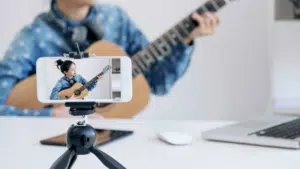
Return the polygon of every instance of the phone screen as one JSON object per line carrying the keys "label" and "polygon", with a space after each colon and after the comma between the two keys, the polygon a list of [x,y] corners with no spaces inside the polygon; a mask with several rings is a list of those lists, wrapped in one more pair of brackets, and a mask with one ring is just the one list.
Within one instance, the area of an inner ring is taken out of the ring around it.
{"label": "phone screen", "polygon": [[103,103],[124,102],[130,101],[132,94],[132,69],[130,57],[124,56],[115,57],[109,56],[95,56],[93,57],[79,59],[75,59],[64,57],[42,57],[37,60],[37,88],[38,98],[40,102],[47,103],[83,102],[99,102]]}

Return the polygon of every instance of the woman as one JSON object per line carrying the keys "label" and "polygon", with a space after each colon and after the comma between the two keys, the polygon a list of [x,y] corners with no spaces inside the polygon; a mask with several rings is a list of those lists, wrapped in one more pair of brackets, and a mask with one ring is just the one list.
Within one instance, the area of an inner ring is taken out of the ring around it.
{"label": "woman", "polygon": [[[76,83],[80,83],[84,85],[88,82],[81,76],[82,75],[76,74],[76,65],[73,61],[69,60],[62,61],[61,59],[60,59],[56,61],[57,67],[64,75],[56,84],[55,86],[52,90],[50,97],[51,100],[62,100],[62,98],[59,98],[57,95],[59,92],[63,90],[71,87]],[[87,86],[87,90],[90,91],[96,86],[97,81],[93,83],[88,87]],[[73,95],[68,99],[77,99],[77,97]],[[100,76],[98,76],[98,80],[100,80],[103,78]]]}
{"label": "woman", "polygon": [[[18,82],[28,77],[36,72],[36,60],[42,56],[60,56],[64,53],[68,53],[75,50],[69,47],[73,44],[68,43],[72,36],[77,37],[74,30],[84,25],[91,20],[96,20],[101,26],[104,31],[102,40],[108,41],[116,44],[122,48],[130,56],[137,54],[137,52],[146,47],[151,43],[145,34],[128,14],[127,11],[118,6],[109,4],[99,4],[94,0],[51,0],[50,10],[37,15],[33,22],[22,29],[18,31],[18,36],[14,37],[8,49],[6,50],[4,58],[0,62],[0,115],[19,116],[45,116],[64,117],[69,116],[69,109],[63,105],[61,106],[41,109],[22,109],[5,103],[12,89],[16,86]],[[214,34],[216,27],[219,23],[219,18],[213,13],[208,12],[202,15],[195,13],[192,19],[198,23],[198,25],[185,40],[185,43],[178,43],[166,59],[155,63],[151,67],[146,73],[145,77],[153,94],[158,95],[164,95],[168,93],[175,84],[185,73],[190,64],[195,46],[194,39]],[[87,38],[83,40],[85,45],[80,46],[83,52],[92,44],[96,41],[91,38]],[[123,112],[115,116],[117,117],[124,117]],[[56,31],[56,25],[60,25],[61,30]],[[91,37],[91,31],[87,31],[87,37]]]}

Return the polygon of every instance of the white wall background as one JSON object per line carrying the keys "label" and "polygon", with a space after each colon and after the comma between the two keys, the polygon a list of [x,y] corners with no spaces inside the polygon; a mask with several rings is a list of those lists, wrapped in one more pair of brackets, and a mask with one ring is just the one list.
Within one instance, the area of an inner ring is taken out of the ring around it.
{"label": "white wall background", "polygon": [[[39,86],[38,90],[39,98],[43,100],[50,100],[50,95],[53,89],[57,82],[63,75],[59,69],[57,69],[55,62],[58,58],[43,58],[40,63],[37,71],[39,76],[37,77]],[[76,65],[76,72],[88,81],[89,81],[102,71],[106,65],[111,65],[110,59],[98,58],[89,58],[91,59],[72,60]],[[91,100],[96,99],[111,99],[111,82],[111,73],[106,73],[100,81],[98,81],[95,87],[89,94],[86,98],[86,100],[91,99]],[[67,60],[63,58],[62,60]]]}
{"label": "white wall background", "polygon": [[[271,55],[273,60],[272,64],[273,68],[272,75],[272,94],[274,103],[275,110],[284,110],[288,112],[291,111],[291,112],[296,111],[299,113],[300,109],[300,67],[299,46],[300,32],[299,34],[300,26],[300,21],[290,19],[286,17],[284,18],[290,20],[275,20],[274,17],[277,11],[271,10],[269,12],[269,17],[270,31],[269,35],[270,57]],[[275,5],[274,1],[269,1],[270,8]],[[289,110],[285,108],[295,108],[299,108],[296,110]],[[292,13],[293,8],[286,8],[290,9],[290,13]],[[283,8],[287,7],[288,3],[286,6],[282,6]],[[288,11],[285,11],[286,15],[287,15]]]}
{"label": "white wall background", "polygon": [[[149,106],[137,118],[156,119],[246,119],[260,115],[265,111],[269,97],[269,73],[267,52],[268,44],[268,38],[267,34],[268,28],[268,2],[260,0],[244,0],[235,2],[228,6],[219,13],[221,19],[221,23],[214,36],[197,39],[196,44],[196,50],[193,56],[191,65],[183,78],[178,81],[170,93],[164,97],[158,97],[152,96]],[[150,40],[152,40],[204,2],[204,0],[161,0],[105,0],[108,2],[118,4],[127,10],[129,14],[143,30]],[[45,6],[45,1],[36,0],[24,1],[11,0],[2,2],[0,9],[1,13],[0,18],[3,26],[0,28],[2,33],[0,44],[0,50],[3,51],[7,46],[9,41],[17,30],[23,25],[31,20],[33,16]],[[19,11],[13,13],[10,11]]]}

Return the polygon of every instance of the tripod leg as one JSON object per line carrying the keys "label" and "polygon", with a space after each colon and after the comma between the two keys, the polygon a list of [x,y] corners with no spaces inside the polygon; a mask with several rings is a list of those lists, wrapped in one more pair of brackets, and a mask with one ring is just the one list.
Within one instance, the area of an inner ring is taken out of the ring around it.
{"label": "tripod leg", "polygon": [[69,169],[74,163],[76,159],[76,155],[75,151],[73,151],[69,149],[65,152],[65,153],[60,156],[53,164],[50,169]]}
{"label": "tripod leg", "polygon": [[67,169],[71,169],[71,168],[74,164],[77,158],[77,155],[75,153],[75,157],[74,155],[70,162],[69,168]]}
{"label": "tripod leg", "polygon": [[127,169],[118,162],[107,154],[102,151],[97,149],[98,148],[92,147],[91,146],[90,150],[107,168],[112,169]]}

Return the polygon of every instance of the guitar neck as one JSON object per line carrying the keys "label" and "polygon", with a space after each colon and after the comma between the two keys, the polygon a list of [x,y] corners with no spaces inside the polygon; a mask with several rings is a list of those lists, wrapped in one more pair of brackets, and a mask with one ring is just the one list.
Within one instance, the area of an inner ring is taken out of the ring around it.
{"label": "guitar neck", "polygon": [[133,77],[143,72],[147,71],[151,64],[158,60],[162,60],[172,52],[172,47],[174,47],[180,43],[184,43],[184,41],[190,34],[199,24],[193,20],[191,16],[195,12],[199,14],[206,12],[216,12],[223,7],[230,1],[227,0],[209,0],[200,7],[198,8],[192,13],[186,17],[154,41],[148,46],[140,51],[132,57],[132,69]]}
{"label": "guitar neck", "polygon": [[101,76],[105,74],[106,73],[102,71],[101,73],[100,73],[88,82],[79,89],[81,91],[85,90],[87,88],[97,81],[99,75],[100,76]]}

